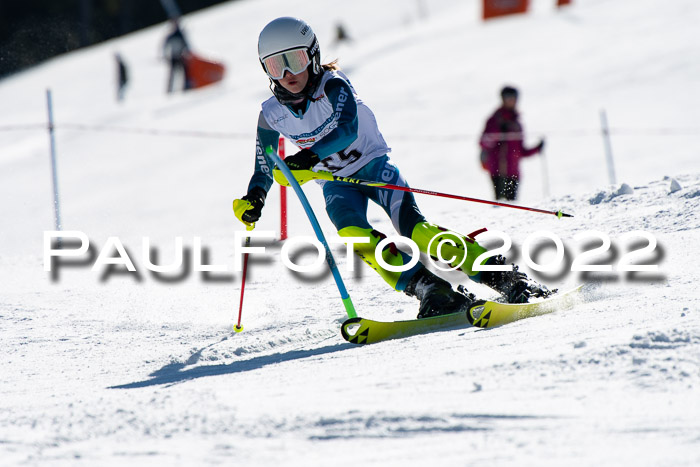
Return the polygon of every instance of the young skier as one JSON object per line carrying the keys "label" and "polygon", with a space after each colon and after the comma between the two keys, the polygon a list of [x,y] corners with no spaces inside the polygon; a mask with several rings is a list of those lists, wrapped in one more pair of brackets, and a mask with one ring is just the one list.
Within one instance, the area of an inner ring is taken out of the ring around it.
{"label": "young skier", "polygon": [[[299,18],[283,17],[271,21],[261,32],[258,43],[259,60],[270,81],[270,86],[274,96],[263,102],[258,121],[255,167],[246,195],[234,201],[234,213],[247,226],[253,225],[260,217],[267,193],[273,182],[272,170],[274,165],[264,150],[271,145],[276,152],[280,133],[302,149],[284,161],[291,170],[325,170],[339,176],[348,176],[406,186],[406,182],[387,154],[390,150],[378,128],[374,115],[358,96],[351,84],[335,63],[321,65],[319,44],[311,27]],[[412,239],[424,253],[437,257],[438,241],[434,241],[428,250],[430,239],[448,230],[427,221],[418,208],[412,193],[334,181],[319,181],[322,186],[327,212],[341,237],[369,237],[370,243],[354,244],[354,251],[392,287],[420,300],[418,317],[422,318],[466,310],[474,298],[473,294],[453,290],[451,284],[432,273],[420,262],[407,271],[394,272],[381,268],[375,256],[375,247],[386,236],[368,224],[366,213],[369,199],[381,206],[400,235]],[[550,293],[546,288],[533,282],[515,268],[506,272],[473,271],[472,264],[477,256],[486,251],[472,238],[464,236],[466,251],[455,235],[448,235],[458,246],[442,245],[442,256],[457,264],[466,258],[461,268],[472,280],[486,284],[503,294],[506,300],[513,303],[526,302],[530,296],[545,296]],[[380,253],[386,263],[395,266],[407,264],[412,258],[391,244]],[[505,264],[505,257],[491,257],[487,264]]]}

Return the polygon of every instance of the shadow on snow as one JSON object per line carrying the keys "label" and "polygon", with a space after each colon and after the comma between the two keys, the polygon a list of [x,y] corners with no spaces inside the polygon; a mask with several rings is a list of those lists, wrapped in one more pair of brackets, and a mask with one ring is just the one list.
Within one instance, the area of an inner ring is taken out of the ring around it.
{"label": "shadow on snow", "polygon": [[185,367],[197,362],[201,353],[204,348],[196,352],[185,363],[179,362],[170,363],[150,374],[151,379],[109,387],[109,389],[132,389],[160,385],[175,384],[199,378],[245,372],[259,369],[268,365],[303,359],[332,353],[356,347],[348,343],[341,343],[308,350],[295,350],[286,352],[260,356],[245,360],[226,364],[199,366],[185,370]]}

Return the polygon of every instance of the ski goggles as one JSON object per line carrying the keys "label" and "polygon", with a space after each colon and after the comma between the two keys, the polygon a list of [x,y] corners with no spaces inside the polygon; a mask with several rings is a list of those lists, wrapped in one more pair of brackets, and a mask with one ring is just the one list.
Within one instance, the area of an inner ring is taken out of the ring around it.
{"label": "ski goggles", "polygon": [[308,54],[306,48],[298,48],[272,55],[262,60],[263,67],[270,78],[277,80],[282,79],[286,70],[295,75],[300,73],[306,69],[310,63],[310,59]]}

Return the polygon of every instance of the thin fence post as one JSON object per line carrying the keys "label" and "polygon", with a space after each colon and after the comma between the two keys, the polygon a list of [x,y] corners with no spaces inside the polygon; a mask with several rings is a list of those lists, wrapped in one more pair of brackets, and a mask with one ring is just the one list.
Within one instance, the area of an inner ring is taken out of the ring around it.
{"label": "thin fence post", "polygon": [[54,130],[54,124],[52,98],[51,90],[47,89],[46,94],[47,98],[48,116],[48,127],[50,142],[50,150],[53,188],[54,208],[55,226],[56,230],[61,230],[62,226],[60,211],[58,184],[56,161],[56,150]]}
{"label": "thin fence post", "polygon": [[[287,196],[286,187],[280,184],[280,205],[281,209],[280,214],[280,241],[283,241],[287,239]],[[280,159],[284,160],[285,156],[285,140],[282,136],[279,139],[279,148],[278,152]]]}
{"label": "thin fence post", "polygon": [[548,198],[550,194],[549,181],[549,174],[547,162],[545,155],[544,149],[541,150],[540,155],[542,166],[543,193],[545,198]]}
{"label": "thin fence post", "polygon": [[609,178],[609,184],[616,185],[616,179],[613,156],[609,130],[607,117],[606,112],[603,108],[600,112],[600,117],[604,144]]}

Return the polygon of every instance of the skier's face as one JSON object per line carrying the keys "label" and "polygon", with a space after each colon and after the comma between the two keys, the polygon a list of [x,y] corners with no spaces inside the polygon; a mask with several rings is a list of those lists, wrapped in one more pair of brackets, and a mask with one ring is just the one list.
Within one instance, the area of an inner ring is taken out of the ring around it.
{"label": "skier's face", "polygon": [[517,97],[513,96],[507,96],[503,98],[503,106],[509,109],[515,109],[517,102]]}
{"label": "skier's face", "polygon": [[283,78],[278,81],[285,89],[292,93],[296,94],[301,92],[305,87],[307,83],[309,75],[308,72],[308,68],[296,75],[294,75],[288,71],[285,71]]}

